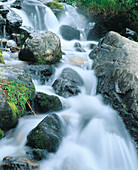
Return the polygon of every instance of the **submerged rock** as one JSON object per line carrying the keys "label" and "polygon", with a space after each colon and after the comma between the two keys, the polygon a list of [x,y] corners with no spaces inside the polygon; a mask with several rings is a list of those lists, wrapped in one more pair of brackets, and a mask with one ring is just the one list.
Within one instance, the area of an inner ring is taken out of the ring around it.
{"label": "submerged rock", "polygon": [[25,41],[24,48],[23,47],[19,54],[19,59],[24,61],[28,61],[36,63],[45,64],[52,64],[58,62],[62,57],[61,47],[61,43],[59,37],[54,33],[50,32],[47,32],[43,33],[32,33],[29,38]]}
{"label": "submerged rock", "polygon": [[59,115],[54,114],[50,114],[44,118],[28,135],[27,138],[27,145],[31,146],[33,148],[43,149],[47,149],[49,153],[50,152],[56,152],[62,140],[63,133],[62,130],[62,125],[61,121],[58,116]]}
{"label": "submerged rock", "polygon": [[93,67],[98,78],[98,81],[97,92],[103,94],[104,97],[107,103],[110,103],[113,107],[113,108],[117,110],[123,119],[127,127],[132,135],[135,139],[138,144],[138,123],[137,125],[138,117],[138,68],[138,43],[135,42],[123,37],[117,33],[111,31],[104,37],[98,45],[90,54],[90,58],[94,60]]}
{"label": "submerged rock", "polygon": [[58,97],[53,95],[49,95],[41,92],[38,92],[37,91],[36,96],[34,100],[34,107],[36,112],[43,113],[55,111],[58,111],[62,109],[62,104]]}
{"label": "submerged rock", "polygon": [[26,104],[27,102],[31,102],[33,100],[35,93],[35,88],[30,76],[23,71],[25,70],[18,69],[13,67],[1,65],[0,68],[0,128],[3,130],[8,130],[16,126],[17,122],[19,117],[25,114],[26,110]]}
{"label": "submerged rock", "polygon": [[49,81],[49,80],[52,76],[55,70],[53,66],[49,65],[30,65],[26,67],[25,70],[27,72],[31,75],[32,78],[36,80],[42,85]]}
{"label": "submerged rock", "polygon": [[78,66],[84,65],[84,64],[86,60],[84,58],[78,57],[72,57],[69,61],[70,64]]}
{"label": "submerged rock", "polygon": [[78,86],[82,86],[83,85],[83,81],[79,75],[76,71],[70,68],[65,68],[62,72],[61,76],[57,79],[55,81],[52,85],[53,88],[57,94],[61,96],[66,97],[77,95],[80,91],[78,87]]}
{"label": "submerged rock", "polygon": [[24,170],[38,170],[40,166],[39,164],[30,159],[24,158],[19,158],[8,156],[4,158],[3,161],[0,165],[0,167],[4,170],[15,170],[19,169]]}
{"label": "submerged rock", "polygon": [[33,159],[38,161],[44,159],[46,159],[48,156],[48,151],[45,149],[33,149],[33,150],[26,152],[27,156],[29,159]]}
{"label": "submerged rock", "polygon": [[70,26],[66,25],[62,25],[60,28],[60,32],[62,36],[65,40],[71,40],[75,39],[80,40],[80,31]]}

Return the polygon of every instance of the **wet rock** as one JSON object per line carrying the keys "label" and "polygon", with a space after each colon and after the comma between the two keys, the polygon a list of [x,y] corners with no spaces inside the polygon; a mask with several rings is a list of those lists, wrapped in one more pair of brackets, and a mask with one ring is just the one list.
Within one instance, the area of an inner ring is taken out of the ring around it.
{"label": "wet rock", "polygon": [[69,62],[70,64],[78,66],[84,65],[84,64],[86,60],[80,57],[74,57],[70,59]]}
{"label": "wet rock", "polygon": [[19,47],[10,47],[10,51],[13,52],[19,52],[21,48]]}
{"label": "wet rock", "polygon": [[65,40],[71,40],[76,39],[80,40],[80,31],[70,26],[66,25],[62,25],[60,28],[60,32],[62,36]]}
{"label": "wet rock", "polygon": [[2,163],[0,164],[0,168],[1,166],[3,170],[15,170],[19,169],[24,170],[38,170],[40,166],[40,165],[32,160],[25,158],[17,158],[8,156],[4,158]]}
{"label": "wet rock", "polygon": [[11,7],[14,8],[21,9],[22,8],[22,4],[23,0],[16,0],[12,5],[11,3]]}
{"label": "wet rock", "polygon": [[55,81],[52,85],[52,86],[56,93],[57,94],[61,96],[66,97],[77,95],[80,91],[78,87],[79,86],[83,85],[83,81],[79,75],[76,71],[70,68],[65,68],[62,72],[61,76],[57,79]]}
{"label": "wet rock", "polygon": [[55,1],[51,2],[49,2],[43,3],[50,8],[51,8],[51,9],[58,19],[60,19],[61,16],[65,15],[65,10],[63,6],[59,3]]}
{"label": "wet rock", "polygon": [[21,40],[21,45],[23,45],[24,44],[26,39],[30,36],[30,34],[35,32],[34,29],[28,26],[20,26],[19,28],[19,32]]}
{"label": "wet rock", "polygon": [[97,92],[103,94],[104,97],[106,102],[112,104],[113,108],[117,110],[123,119],[125,123],[127,128],[138,144],[138,128],[134,122],[137,122],[138,118],[138,82],[137,84],[138,79],[137,75],[138,57],[138,43],[135,42],[123,37],[117,33],[111,31],[104,37],[98,45],[90,54],[90,58],[94,60],[93,67],[98,78],[98,81]]}
{"label": "wet rock", "polygon": [[29,38],[25,41],[24,47],[19,54],[19,59],[25,61],[30,61],[35,63],[46,64],[52,64],[57,62],[61,59],[62,55],[61,49],[61,45],[59,37],[54,33],[50,32],[47,32],[43,33],[32,33]]}
{"label": "wet rock", "polygon": [[25,70],[27,72],[31,75],[32,78],[37,80],[42,85],[49,81],[49,80],[52,76],[54,72],[55,71],[53,66],[49,65],[30,65],[26,67]]}
{"label": "wet rock", "polygon": [[8,9],[0,9],[0,16],[1,14],[3,18],[6,18],[6,16],[9,11]]}
{"label": "wet rock", "polygon": [[107,31],[105,27],[101,24],[99,23],[97,23],[93,26],[95,27],[91,27],[93,28],[87,33],[87,40],[98,40],[106,35]]}
{"label": "wet rock", "polygon": [[44,159],[46,159],[48,156],[48,151],[45,149],[33,149],[33,150],[26,152],[27,156],[29,159],[33,159],[38,161]]}
{"label": "wet rock", "polygon": [[43,113],[55,111],[58,111],[62,109],[62,104],[58,97],[53,95],[49,95],[41,92],[37,92],[34,100],[34,107],[36,112]]}
{"label": "wet rock", "polygon": [[137,37],[137,33],[134,31],[128,28],[126,28],[125,35],[127,38],[131,39],[136,41]]}
{"label": "wet rock", "polygon": [[50,152],[56,152],[62,140],[63,133],[62,130],[62,125],[61,121],[57,115],[55,114],[50,114],[44,118],[28,135],[27,138],[27,145],[31,146],[32,148],[47,149],[49,153]]}
{"label": "wet rock", "polygon": [[17,122],[18,122],[18,118],[24,115],[27,109],[26,106],[27,101],[30,102],[33,100],[35,93],[35,88],[30,76],[24,72],[24,70],[8,66],[1,65],[0,68],[0,127],[2,130],[6,130],[6,131],[16,126]]}
{"label": "wet rock", "polygon": [[79,42],[75,42],[74,45],[75,49],[76,48],[80,47],[81,49],[81,44]]}
{"label": "wet rock", "polygon": [[8,14],[7,13],[7,17],[6,22],[7,20],[6,29],[7,33],[11,34],[14,33],[18,33],[18,29],[22,24],[22,19],[18,14],[11,10],[10,10]]}

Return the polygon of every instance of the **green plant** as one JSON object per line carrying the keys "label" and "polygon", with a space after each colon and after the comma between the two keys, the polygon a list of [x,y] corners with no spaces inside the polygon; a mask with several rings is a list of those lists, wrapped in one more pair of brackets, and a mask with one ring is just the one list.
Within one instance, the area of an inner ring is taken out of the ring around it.
{"label": "green plant", "polygon": [[4,59],[4,57],[2,53],[0,51],[0,62],[1,64],[5,64]]}
{"label": "green plant", "polygon": [[4,136],[4,132],[0,129],[0,139]]}

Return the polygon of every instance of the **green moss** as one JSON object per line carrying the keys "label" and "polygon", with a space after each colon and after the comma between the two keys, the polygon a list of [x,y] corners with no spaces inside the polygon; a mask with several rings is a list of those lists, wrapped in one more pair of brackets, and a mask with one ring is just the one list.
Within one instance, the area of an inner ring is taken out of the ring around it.
{"label": "green moss", "polygon": [[52,9],[61,9],[59,10],[64,11],[64,7],[59,3],[55,1],[51,2],[46,3],[46,5]]}
{"label": "green moss", "polygon": [[0,139],[4,136],[4,132],[0,129]]}
{"label": "green moss", "polygon": [[18,117],[19,111],[17,107],[13,102],[9,101],[6,103],[8,103],[12,111],[13,117],[16,118]]}
{"label": "green moss", "polygon": [[0,55],[0,62],[1,64],[5,64],[3,55],[2,54],[1,52]]}

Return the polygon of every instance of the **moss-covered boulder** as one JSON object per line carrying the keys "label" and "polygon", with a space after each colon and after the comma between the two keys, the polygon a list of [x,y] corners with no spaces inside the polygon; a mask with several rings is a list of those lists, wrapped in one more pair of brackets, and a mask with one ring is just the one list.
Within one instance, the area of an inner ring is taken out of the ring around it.
{"label": "moss-covered boulder", "polygon": [[35,63],[44,64],[52,64],[58,62],[62,57],[61,47],[61,43],[59,37],[54,33],[50,32],[47,32],[43,33],[32,33],[29,38],[25,41],[24,48],[23,47],[19,54],[19,59],[25,61],[30,61]]}
{"label": "moss-covered boulder", "polygon": [[44,118],[28,135],[27,138],[27,145],[31,146],[33,148],[46,149],[50,152],[56,152],[62,140],[63,134],[62,127],[62,123],[58,115],[54,114],[50,114]]}
{"label": "moss-covered boulder", "polygon": [[59,20],[62,15],[65,15],[65,10],[63,6],[58,2],[57,1],[53,1],[51,2],[46,2],[45,5],[49,7],[50,9],[51,7],[51,9],[54,13]]}
{"label": "moss-covered boulder", "polygon": [[40,113],[44,113],[48,112],[57,111],[62,109],[62,104],[60,100],[57,96],[51,95],[46,94],[41,92],[37,92],[36,95],[35,99],[34,100],[34,105],[35,111],[39,112]]}
{"label": "moss-covered boulder", "polygon": [[5,64],[3,55],[2,54],[1,52],[0,55],[0,62],[1,64]]}
{"label": "moss-covered boulder", "polygon": [[6,130],[6,131],[16,126],[17,122],[18,122],[18,118],[25,114],[25,113],[27,110],[26,106],[33,100],[35,93],[35,88],[33,83],[31,79],[23,70],[16,68],[3,65],[1,66],[0,67],[0,127],[2,130]]}

